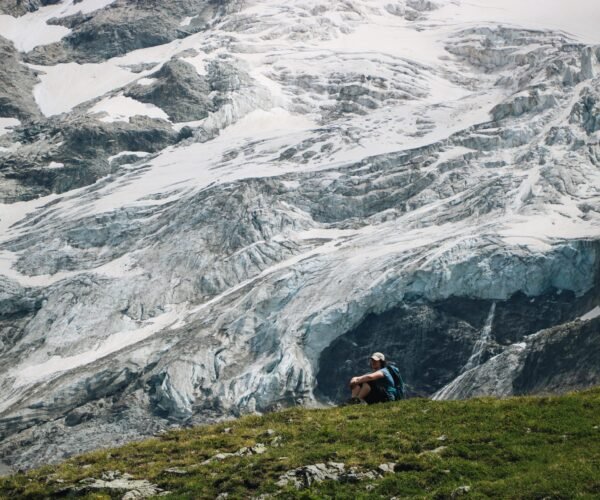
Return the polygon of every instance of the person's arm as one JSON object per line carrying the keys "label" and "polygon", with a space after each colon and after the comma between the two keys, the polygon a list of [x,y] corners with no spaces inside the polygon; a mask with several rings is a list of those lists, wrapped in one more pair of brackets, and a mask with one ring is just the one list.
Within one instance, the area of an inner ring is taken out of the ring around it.
{"label": "person's arm", "polygon": [[384,377],[382,370],[377,370],[377,371],[360,376],[351,378],[350,385],[351,386],[357,385],[373,381]]}

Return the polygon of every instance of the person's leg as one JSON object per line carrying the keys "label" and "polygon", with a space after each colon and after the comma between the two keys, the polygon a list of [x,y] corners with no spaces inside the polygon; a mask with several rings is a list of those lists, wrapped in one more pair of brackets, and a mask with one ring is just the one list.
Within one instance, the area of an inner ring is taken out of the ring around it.
{"label": "person's leg", "polygon": [[359,397],[359,394],[361,389],[361,385],[357,384],[352,387],[352,391],[351,395],[354,399],[354,397]]}
{"label": "person's leg", "polygon": [[366,400],[365,399],[371,391],[371,386],[367,383],[365,383],[360,386],[357,396],[362,400]]}

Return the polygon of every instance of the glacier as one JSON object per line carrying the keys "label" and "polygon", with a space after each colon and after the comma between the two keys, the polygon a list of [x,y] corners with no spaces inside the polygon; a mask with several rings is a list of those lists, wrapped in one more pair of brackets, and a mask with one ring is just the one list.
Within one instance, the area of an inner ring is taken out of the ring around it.
{"label": "glacier", "polygon": [[199,424],[294,405],[328,405],[345,399],[349,375],[364,370],[369,351],[380,350],[399,362],[412,396],[447,398],[565,391],[599,383],[600,232],[600,7],[593,0],[547,1],[542,8],[531,0],[366,0],[336,1],[181,0],[141,3],[128,0],[9,0],[0,6],[0,215],[0,464],[21,469],[154,434],[172,426]]}

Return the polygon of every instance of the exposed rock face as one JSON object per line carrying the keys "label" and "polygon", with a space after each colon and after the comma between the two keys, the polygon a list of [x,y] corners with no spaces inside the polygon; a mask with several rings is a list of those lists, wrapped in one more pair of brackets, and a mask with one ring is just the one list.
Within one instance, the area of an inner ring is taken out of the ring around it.
{"label": "exposed rock face", "polygon": [[63,0],[5,0],[0,6],[0,14],[8,14],[14,16],[20,16],[25,14],[28,12],[34,12],[43,6],[56,4],[61,2]]}
{"label": "exposed rock face", "polygon": [[[188,36],[205,28],[229,1],[193,0],[179,0],[175,2],[117,0],[103,9],[97,10],[89,14],[78,14],[64,18],[58,18],[54,22],[73,30],[62,41],[49,45],[41,46],[28,53],[27,60],[32,63],[49,65],[74,61],[81,63],[97,62],[127,53],[138,49],[160,45]],[[194,22],[186,26],[181,26],[181,22],[187,16],[194,16]]]}
{"label": "exposed rock face", "polygon": [[466,372],[433,396],[439,399],[460,399],[478,396],[499,396],[555,393],[563,393],[600,384],[600,371],[597,360],[600,355],[600,316],[590,320],[580,320],[548,329],[527,337],[521,342],[510,346],[505,350],[485,363]]}
{"label": "exposed rock face", "polygon": [[115,165],[109,159],[122,151],[131,151],[151,153],[156,152],[189,136],[188,130],[175,131],[167,122],[138,116],[125,123],[110,123],[79,117],[71,120],[38,122],[30,126],[17,129],[12,136],[21,143],[20,147],[0,157],[0,177],[19,182],[19,190],[15,192],[13,185],[9,183],[0,186],[0,201],[9,202],[32,198],[54,192],[60,193],[79,187],[91,184],[98,179],[115,171]]}
{"label": "exposed rock face", "polygon": [[[174,425],[197,423],[294,404],[318,404],[345,400],[349,375],[367,371],[367,354],[379,349],[398,362],[413,395],[446,397],[565,390],[597,381],[592,355],[599,344],[592,312],[599,304],[600,142],[598,121],[600,46],[574,41],[562,32],[490,25],[487,15],[462,27],[448,20],[476,7],[455,2],[361,0],[354,2],[215,2],[180,0],[151,4],[121,0],[75,4],[70,0],[9,22],[39,22],[26,67],[12,47],[2,79],[29,82],[7,103],[23,113],[23,123],[0,122],[0,462],[24,468],[98,447],[146,436]],[[581,368],[572,366],[572,351],[582,356]],[[551,363],[560,368],[560,378],[550,373]],[[23,42],[9,29],[4,35]]]}
{"label": "exposed rock face", "polygon": [[20,58],[12,43],[1,36],[0,37],[0,57],[3,67],[0,73],[0,117],[13,117],[23,121],[29,120],[40,116],[40,112],[35,102],[32,94],[32,90],[37,80],[35,72],[21,64]]}
{"label": "exposed rock face", "polygon": [[[558,294],[554,291],[532,298],[519,292],[507,300],[495,301],[454,297],[440,302],[429,303],[417,300],[379,314],[370,314],[354,329],[338,338],[321,354],[317,379],[319,389],[323,395],[334,401],[340,401],[347,397],[347,383],[352,376],[368,370],[367,359],[374,350],[382,351],[401,368],[408,383],[408,396],[428,396],[452,381],[472,365],[477,366],[532,334],[550,326],[571,321],[589,311],[599,294],[596,289],[579,298],[568,292]],[[538,378],[533,374],[532,381]]]}
{"label": "exposed rock face", "polygon": [[173,122],[185,122],[204,119],[224,105],[229,100],[228,95],[252,84],[250,77],[224,61],[219,60],[213,61],[208,65],[206,76],[199,74],[194,66],[182,59],[174,59],[164,64],[160,70],[150,75],[155,81],[149,85],[136,85],[124,94],[139,101],[153,104],[162,108]]}

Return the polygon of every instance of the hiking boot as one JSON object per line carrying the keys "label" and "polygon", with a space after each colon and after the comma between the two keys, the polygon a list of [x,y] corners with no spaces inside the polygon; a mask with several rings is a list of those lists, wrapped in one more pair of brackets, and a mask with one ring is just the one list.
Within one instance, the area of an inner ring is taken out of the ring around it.
{"label": "hiking boot", "polygon": [[344,404],[344,406],[353,405],[357,405],[366,404],[364,401],[357,397],[351,397],[351,398],[347,400]]}

